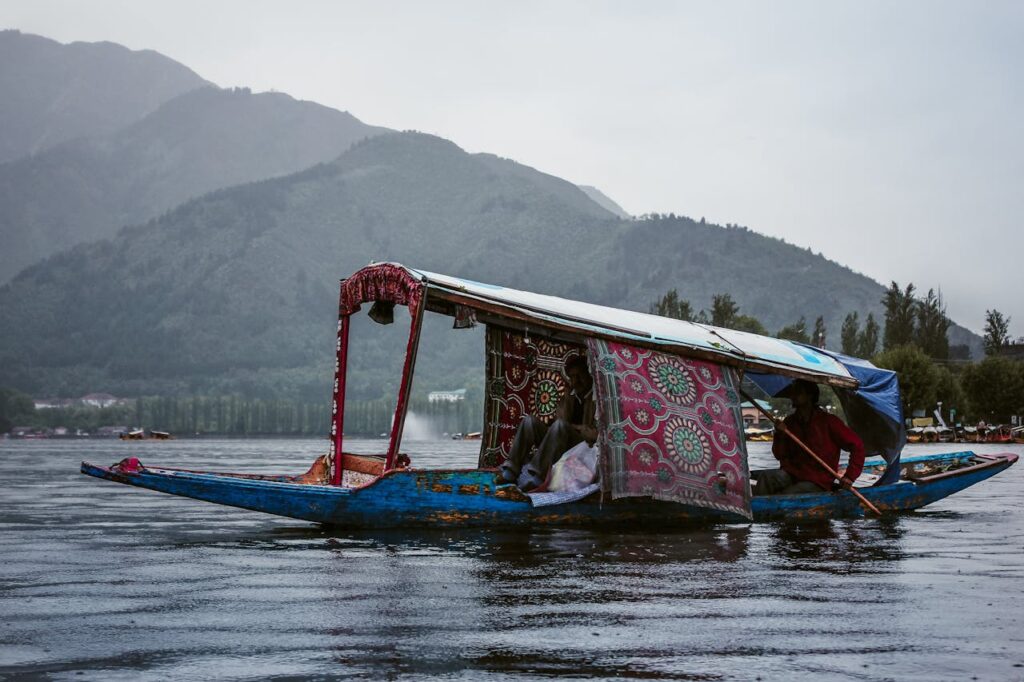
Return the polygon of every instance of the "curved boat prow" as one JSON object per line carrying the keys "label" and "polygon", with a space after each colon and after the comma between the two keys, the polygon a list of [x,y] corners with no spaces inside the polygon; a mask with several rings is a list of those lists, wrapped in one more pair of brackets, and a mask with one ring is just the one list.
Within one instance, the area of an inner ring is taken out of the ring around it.
{"label": "curved boat prow", "polygon": [[351,493],[352,488],[312,484],[303,480],[304,476],[235,474],[202,472],[177,469],[144,467],[135,457],[125,459],[109,467],[105,467],[82,461],[81,474],[156,491],[203,501],[321,523],[327,522],[338,512],[337,505]]}

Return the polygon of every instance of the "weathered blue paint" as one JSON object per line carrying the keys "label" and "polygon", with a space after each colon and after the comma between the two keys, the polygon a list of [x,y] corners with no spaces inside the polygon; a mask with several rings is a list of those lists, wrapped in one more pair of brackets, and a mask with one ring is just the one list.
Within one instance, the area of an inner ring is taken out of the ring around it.
{"label": "weathered blue paint", "polygon": [[[658,526],[745,522],[745,518],[724,512],[638,498],[601,502],[598,495],[569,505],[536,508],[512,485],[496,485],[494,470],[426,470],[408,469],[391,471],[369,485],[358,489],[321,485],[295,484],[277,477],[240,478],[229,475],[146,468],[128,472],[83,462],[80,470],[87,475],[185,497],[319,523],[350,528],[565,525],[629,525]],[[923,484],[905,480],[889,485],[859,490],[884,513],[917,509],[990,477],[1017,462],[1017,455],[1007,453],[987,467],[971,469]],[[784,519],[818,519],[863,516],[865,511],[851,493],[850,492],[755,497],[752,502],[753,521]],[[974,453],[962,452],[904,459],[905,469],[968,460]]]}

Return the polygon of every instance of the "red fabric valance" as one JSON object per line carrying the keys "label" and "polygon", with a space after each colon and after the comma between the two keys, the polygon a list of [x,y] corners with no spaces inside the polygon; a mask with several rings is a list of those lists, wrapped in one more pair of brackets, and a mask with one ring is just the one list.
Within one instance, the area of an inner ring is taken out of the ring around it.
{"label": "red fabric valance", "polygon": [[404,267],[389,263],[383,263],[368,266],[356,272],[342,283],[339,307],[339,316],[347,316],[359,311],[362,303],[382,301],[406,306],[413,310],[417,308],[423,289],[422,283],[411,275]]}

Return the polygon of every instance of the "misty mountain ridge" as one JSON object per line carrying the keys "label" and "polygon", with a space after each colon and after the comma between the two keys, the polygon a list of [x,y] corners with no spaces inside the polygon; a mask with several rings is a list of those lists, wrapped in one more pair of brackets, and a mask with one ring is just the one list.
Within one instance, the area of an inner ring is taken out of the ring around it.
{"label": "misty mountain ridge", "polygon": [[[883,286],[817,255],[742,228],[725,228],[675,216],[622,221],[595,204],[574,184],[488,154],[468,154],[447,140],[417,133],[386,133],[358,142],[336,160],[287,176],[217,191],[184,204],[151,222],[122,230],[114,240],[82,245],[26,270],[0,290],[0,383],[41,395],[75,395],[92,389],[113,392],[230,393],[323,399],[332,375],[337,281],[372,260],[397,260],[416,267],[528,290],[640,310],[674,286],[698,308],[710,305],[711,294],[730,291],[745,313],[757,316],[773,331],[800,316],[825,315],[834,347],[843,315],[852,310],[879,312]],[[418,370],[418,386],[450,386],[479,374],[483,359],[482,337],[467,331],[436,347],[426,343]],[[400,334],[353,357],[352,397],[386,396],[395,378],[380,374],[386,349],[401,352]],[[450,321],[431,321],[428,331],[438,334]]]}
{"label": "misty mountain ridge", "polygon": [[40,259],[76,244],[114,236],[121,226],[139,224],[189,199],[215,189],[292,173],[338,156],[354,142],[386,130],[362,123],[350,114],[278,93],[253,94],[246,89],[227,90],[204,86],[175,97],[139,121],[108,135],[76,139],[32,156],[0,165],[0,230],[7,246],[0,255],[0,283]]}
{"label": "misty mountain ridge", "polygon": [[135,51],[110,42],[62,44],[50,39],[14,30],[1,30],[0,38],[0,162],[12,160],[81,136],[108,134],[143,117],[171,98],[209,83],[185,66],[152,50]]}
{"label": "misty mountain ridge", "polygon": [[596,187],[588,185],[579,185],[579,188],[593,201],[610,212],[619,217],[625,219],[630,219],[632,216],[628,213],[616,202],[609,197]]}

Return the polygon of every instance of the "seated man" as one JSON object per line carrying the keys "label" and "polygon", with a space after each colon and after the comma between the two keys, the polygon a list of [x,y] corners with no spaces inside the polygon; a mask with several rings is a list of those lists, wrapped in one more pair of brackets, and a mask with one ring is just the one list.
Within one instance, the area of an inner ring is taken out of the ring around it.
{"label": "seated man", "polygon": [[[566,360],[565,370],[572,388],[555,411],[556,420],[549,426],[534,415],[526,415],[518,427],[513,442],[508,460],[501,465],[501,476],[508,483],[518,482],[522,490],[530,490],[543,483],[553,463],[559,460],[564,453],[585,439],[591,445],[596,441],[597,435],[595,424],[595,404],[593,396],[593,381],[584,356],[575,355]],[[529,460],[533,447],[537,448],[536,454]]]}
{"label": "seated man", "polygon": [[[825,491],[850,484],[859,477],[862,471],[865,457],[864,445],[860,437],[837,417],[826,412],[818,406],[819,390],[817,384],[804,380],[796,380],[779,396],[791,398],[795,412],[777,426],[772,449],[773,455],[780,461],[781,469],[755,472],[756,485],[754,495],[790,494]],[[850,452],[849,462],[840,482],[836,484],[833,477],[790,438],[788,434],[793,434],[838,473],[840,449]]]}

